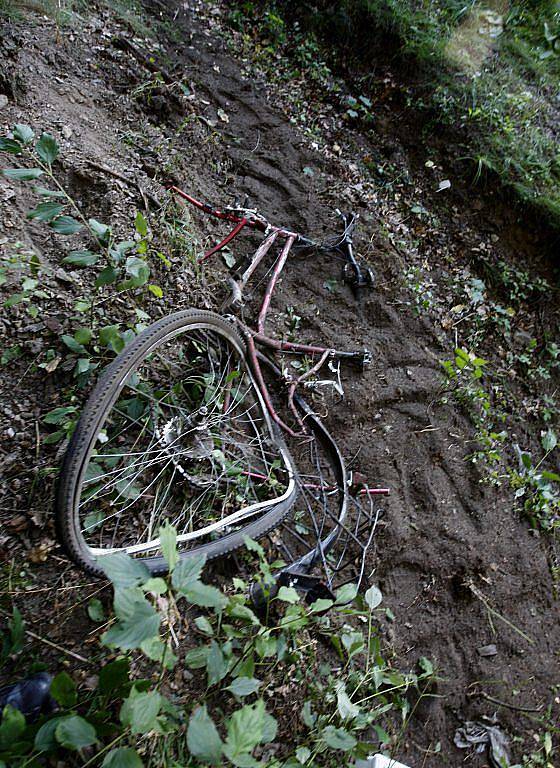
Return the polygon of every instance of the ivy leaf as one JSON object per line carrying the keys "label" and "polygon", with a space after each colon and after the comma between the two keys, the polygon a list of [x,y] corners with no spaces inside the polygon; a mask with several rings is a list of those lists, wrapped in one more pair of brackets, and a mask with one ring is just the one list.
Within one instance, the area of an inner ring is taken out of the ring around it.
{"label": "ivy leaf", "polygon": [[43,175],[43,170],[39,168],[33,168],[29,169],[25,168],[15,168],[13,169],[3,169],[2,173],[5,177],[16,180],[24,181],[36,179]]}
{"label": "ivy leaf", "polygon": [[79,344],[84,345],[88,344],[91,340],[92,336],[92,332],[90,328],[85,327],[81,327],[76,330],[74,334],[74,339]]}
{"label": "ivy leaf", "polygon": [[354,736],[344,729],[329,725],[323,729],[322,736],[325,743],[332,749],[346,751],[353,749],[357,742]]}
{"label": "ivy leaf", "polygon": [[94,265],[98,260],[100,255],[95,254],[88,250],[76,250],[71,252],[61,261],[78,267],[84,267]]}
{"label": "ivy leaf", "polygon": [[255,693],[261,685],[261,681],[255,678],[243,677],[238,677],[225,689],[239,697],[244,697]]}
{"label": "ivy leaf", "polygon": [[50,201],[40,203],[32,210],[25,215],[29,219],[36,219],[42,222],[51,222],[56,217],[60,216],[66,205]]}
{"label": "ivy leaf", "polygon": [[76,354],[82,354],[86,352],[84,346],[80,343],[72,336],[64,334],[60,337],[63,342],[70,350]]}
{"label": "ivy leaf", "polygon": [[123,725],[130,727],[132,733],[137,734],[145,734],[153,730],[157,724],[157,717],[161,709],[162,699],[160,694],[156,691],[141,692],[133,687],[128,698],[124,700],[120,712],[120,719]]}
{"label": "ivy leaf", "polygon": [[150,274],[150,269],[148,264],[144,260],[130,255],[125,262],[125,270],[127,274],[131,276],[132,280],[126,282],[131,283],[130,287],[138,287],[144,284],[148,281]]}
{"label": "ivy leaf", "polygon": [[87,221],[94,235],[100,244],[104,246],[108,245],[110,239],[111,233],[111,228],[108,226],[103,224],[95,219],[91,218]]}
{"label": "ivy leaf", "polygon": [[13,134],[15,139],[26,145],[32,142],[34,138],[34,133],[32,129],[28,126],[23,124],[16,124],[13,130]]}
{"label": "ivy leaf", "polygon": [[55,730],[55,736],[58,743],[65,748],[73,750],[79,750],[91,745],[97,741],[96,728],[83,718],[77,715],[71,715],[60,720]]}
{"label": "ivy leaf", "polygon": [[187,731],[187,745],[190,752],[193,756],[202,762],[218,766],[221,762],[221,757],[223,749],[223,744],[216,727],[208,713],[205,705],[196,708],[191,715]]}
{"label": "ivy leaf", "polygon": [[175,589],[183,594],[185,590],[200,579],[206,560],[206,556],[196,556],[183,559],[177,564],[172,576],[172,584]]}
{"label": "ivy leaf", "polygon": [[50,693],[55,700],[64,708],[72,708],[77,702],[77,693],[76,686],[73,680],[67,672],[62,671],[53,678],[50,688]]}
{"label": "ivy leaf", "polygon": [[57,726],[64,718],[62,717],[58,717],[47,721],[40,727],[35,736],[34,745],[36,749],[42,752],[47,752],[55,750],[58,746],[55,734]]}
{"label": "ivy leaf", "polygon": [[44,423],[51,424],[59,424],[63,423],[68,420],[67,417],[76,413],[77,409],[75,406],[69,406],[65,407],[59,407],[54,409],[44,416],[43,419]]}
{"label": "ivy leaf", "polygon": [[49,225],[53,231],[59,234],[68,235],[76,233],[82,229],[83,225],[71,216],[63,215],[51,221]]}
{"label": "ivy leaf", "polygon": [[135,749],[122,747],[111,750],[105,757],[102,764],[102,768],[143,768],[143,763]]}
{"label": "ivy leaf", "polygon": [[167,521],[164,526],[160,527],[159,532],[160,543],[163,556],[171,573],[174,569],[178,561],[177,548],[177,530]]}
{"label": "ivy leaf", "polygon": [[113,584],[116,588],[139,586],[146,582],[150,577],[150,572],[144,563],[122,552],[117,552],[100,557],[98,563],[107,577]]}
{"label": "ivy leaf", "polygon": [[55,161],[59,153],[59,148],[57,142],[51,134],[47,133],[43,133],[36,145],[36,151],[42,161],[50,165]]}

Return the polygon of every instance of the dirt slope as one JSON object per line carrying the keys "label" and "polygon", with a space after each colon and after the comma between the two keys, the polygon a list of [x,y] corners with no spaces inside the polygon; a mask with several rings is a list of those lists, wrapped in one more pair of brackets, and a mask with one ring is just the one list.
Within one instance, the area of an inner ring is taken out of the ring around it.
{"label": "dirt slope", "polygon": [[[420,707],[401,746],[400,759],[416,766],[458,765],[464,759],[451,742],[460,722],[499,710],[500,723],[513,735],[526,736],[531,724],[514,710],[500,708],[475,694],[481,690],[517,706],[538,707],[550,699],[550,686],[558,683],[559,613],[543,542],[520,520],[509,496],[483,485],[475,467],[464,460],[472,428],[455,407],[440,405],[441,361],[450,351],[428,319],[414,315],[402,277],[407,255],[397,244],[403,223],[384,203],[362,193],[356,173],[349,166],[354,149],[367,150],[370,138],[346,132],[343,159],[313,148],[277,104],[286,104],[270,85],[250,79],[245,63],[235,60],[220,34],[221,14],[191,3],[160,11],[174,27],[173,41],[162,38],[170,71],[190,82],[189,97],[161,87],[133,97],[130,92],[150,76],[138,57],[114,43],[114,35],[130,36],[129,29],[105,11],[96,11],[73,30],[37,16],[5,26],[0,38],[0,50],[7,57],[0,82],[10,101],[0,114],[4,129],[18,121],[65,134],[65,171],[72,189],[94,213],[121,225],[146,194],[165,199],[161,182],[170,177],[198,196],[221,203],[246,193],[270,220],[320,237],[333,229],[335,206],[358,206],[362,219],[359,247],[378,274],[378,287],[359,304],[339,281],[333,293],[325,289],[325,279],[339,276],[339,267],[326,256],[294,259],[275,300],[272,326],[281,327],[286,306],[297,307],[303,338],[343,347],[369,347],[375,360],[366,374],[344,373],[346,401],[330,409],[328,423],[349,461],[373,483],[391,486],[392,492],[370,566],[395,618],[379,628],[403,667],[412,667],[422,655],[434,660],[443,679],[436,698]],[[88,628],[83,626],[83,600],[100,588],[94,582],[83,591],[73,589],[86,581],[51,543],[52,471],[37,477],[34,466],[51,467],[56,461],[55,448],[37,444],[41,416],[58,404],[64,375],[49,376],[28,366],[63,331],[76,276],[59,273],[59,242],[22,217],[30,202],[17,184],[0,182],[0,243],[20,239],[43,254],[55,273],[49,278],[58,326],[3,312],[4,347],[20,343],[26,355],[0,370],[5,438],[1,446],[6,482],[2,513],[6,524],[0,539],[8,560],[24,569],[29,597],[17,601],[29,621],[45,605],[32,627],[37,633],[87,656]],[[439,248],[454,253],[498,232],[503,259],[518,260],[509,243],[516,222],[492,201],[462,210],[459,222],[452,205],[462,200],[460,189],[440,213]],[[377,136],[407,168],[425,205],[434,204],[433,179],[394,131],[400,120],[388,107]],[[213,306],[208,289],[191,290],[190,275],[170,273],[164,301],[145,308],[151,317],[187,305]],[[498,655],[482,658],[476,649],[495,642]],[[508,623],[488,612],[483,597]],[[532,252],[539,245],[526,238],[523,248]],[[422,753],[440,741],[440,754]],[[131,179],[127,184],[99,166]],[[471,765],[485,765],[485,757],[473,757]],[[216,284],[210,268],[205,283]]]}

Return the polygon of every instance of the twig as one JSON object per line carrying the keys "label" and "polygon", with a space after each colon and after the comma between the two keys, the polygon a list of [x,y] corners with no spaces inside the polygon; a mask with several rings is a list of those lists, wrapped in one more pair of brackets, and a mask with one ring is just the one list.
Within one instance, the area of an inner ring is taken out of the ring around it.
{"label": "twig", "polygon": [[477,598],[481,601],[488,611],[491,614],[498,618],[531,644],[534,645],[535,641],[492,607],[489,603],[487,599],[469,579],[468,586],[469,588]]}
{"label": "twig", "polygon": [[136,179],[132,179],[128,178],[119,172],[105,165],[88,159],[86,162],[90,167],[112,176],[126,184],[128,186],[136,186],[147,208],[146,199],[153,203],[157,208],[161,208],[161,203],[157,198],[148,191],[144,190]]}
{"label": "twig", "polygon": [[56,644],[49,640],[38,635],[30,630],[24,630],[25,634],[67,655],[72,657],[81,662],[89,665],[92,663],[91,661],[70,650]]}
{"label": "twig", "polygon": [[483,691],[477,691],[468,695],[473,696],[479,696],[492,703],[515,711],[530,713],[538,713],[543,710],[543,704],[536,708],[518,706],[513,704],[507,703],[493,697]]}

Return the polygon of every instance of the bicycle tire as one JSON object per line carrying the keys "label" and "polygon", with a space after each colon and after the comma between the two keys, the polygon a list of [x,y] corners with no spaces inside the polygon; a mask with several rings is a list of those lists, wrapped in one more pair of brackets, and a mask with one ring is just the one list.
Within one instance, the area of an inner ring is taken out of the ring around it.
{"label": "bicycle tire", "polygon": [[[212,559],[225,555],[243,546],[246,537],[258,539],[277,527],[289,513],[296,500],[297,488],[294,478],[296,470],[293,460],[276,425],[271,420],[246,358],[245,344],[232,324],[219,315],[205,310],[185,310],[165,317],[142,331],[133,342],[122,351],[103,373],[88,399],[70,442],[63,461],[56,496],[55,521],[58,534],[68,554],[75,563],[92,574],[102,575],[97,556],[93,555],[80,530],[77,505],[79,501],[84,475],[100,430],[130,375],[138,368],[151,352],[188,329],[194,330],[208,328],[220,335],[237,351],[255,388],[268,427],[270,439],[286,459],[292,473],[288,490],[284,497],[258,518],[231,533],[227,533],[218,539],[198,545],[179,553],[180,558],[185,559],[203,556]],[[162,554],[143,558],[142,561],[153,574],[166,573],[167,565]]]}

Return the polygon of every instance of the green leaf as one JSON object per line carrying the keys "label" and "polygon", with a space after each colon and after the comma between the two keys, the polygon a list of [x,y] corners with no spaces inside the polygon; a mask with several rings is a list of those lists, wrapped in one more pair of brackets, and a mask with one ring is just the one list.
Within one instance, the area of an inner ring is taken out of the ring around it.
{"label": "green leaf", "polygon": [[87,608],[87,612],[90,619],[96,623],[100,623],[104,621],[106,617],[104,611],[103,606],[101,602],[98,598],[92,598],[88,603]]}
{"label": "green leaf", "polygon": [[140,647],[143,642],[158,635],[161,621],[161,617],[152,605],[143,597],[142,593],[136,594],[137,590],[133,588],[116,590],[114,608],[120,620],[112,625],[102,637],[102,641],[106,645],[119,648],[123,650],[130,650]]}
{"label": "green leaf", "polygon": [[82,344],[76,341],[73,336],[71,336],[64,334],[60,337],[63,342],[70,350],[76,354],[82,354],[86,352],[86,351]]}
{"label": "green leaf", "polygon": [[13,139],[8,138],[0,137],[0,151],[6,152],[10,154],[20,154],[22,150],[21,144],[17,141]]}
{"label": "green leaf", "polygon": [[161,709],[162,699],[160,694],[156,691],[141,692],[133,687],[128,698],[124,700],[120,712],[120,719],[123,725],[130,727],[132,734],[145,734],[153,730],[157,724],[157,717]]}
{"label": "green leaf", "polygon": [[61,191],[53,190],[40,186],[34,186],[33,191],[37,194],[44,197],[51,198],[65,198],[65,193]]}
{"label": "green leaf", "polygon": [[160,577],[153,577],[147,580],[143,585],[142,588],[145,592],[150,592],[156,595],[160,595],[164,594],[167,590],[167,585],[164,579]]}
{"label": "green leaf", "polygon": [[139,210],[136,215],[135,222],[135,228],[138,233],[141,237],[145,237],[148,233],[148,225],[146,220],[142,213]]}
{"label": "green leaf", "polygon": [[91,745],[97,741],[96,731],[94,727],[83,718],[77,715],[71,715],[61,719],[55,730],[55,737],[59,744],[68,749],[79,750]]}
{"label": "green leaf", "polygon": [[41,727],[40,727],[35,736],[34,743],[35,748],[43,752],[49,752],[55,750],[58,746],[55,735],[56,729],[58,725],[64,718],[62,717],[57,717],[46,721]]}
{"label": "green leaf", "polygon": [[143,763],[138,754],[134,749],[130,748],[121,747],[111,750],[105,757],[102,764],[102,768],[143,768]]}
{"label": "green leaf", "polygon": [[92,218],[88,219],[88,223],[97,240],[98,240],[100,244],[105,246],[109,244],[111,233],[111,228]]}
{"label": "green leaf", "polygon": [[14,138],[24,144],[30,144],[34,138],[34,133],[32,129],[28,126],[24,124],[15,124],[13,131]]}
{"label": "green leaf", "polygon": [[61,214],[65,207],[65,205],[52,201],[40,202],[33,210],[29,211],[25,216],[29,219],[36,219],[42,222],[49,222],[53,219]]}
{"label": "green leaf", "polygon": [[197,556],[184,558],[177,565],[172,576],[172,584],[175,589],[182,593],[194,583],[199,581],[206,561],[206,556]]}
{"label": "green leaf", "polygon": [[355,737],[346,730],[329,725],[322,730],[322,738],[329,747],[336,750],[349,751],[356,745],[357,741]]}
{"label": "green leaf", "polygon": [[358,584],[349,583],[344,585],[336,591],[336,596],[335,605],[345,605],[351,603],[355,598],[358,592]]}
{"label": "green leaf", "polygon": [[84,345],[88,344],[91,340],[92,336],[92,332],[90,328],[85,327],[81,327],[75,331],[74,336],[75,341],[79,344]]}
{"label": "green leaf", "polygon": [[178,561],[177,548],[177,530],[167,521],[164,526],[160,527],[159,532],[160,543],[163,556],[171,573],[174,569]]}
{"label": "green leaf", "polygon": [[78,699],[76,686],[73,680],[67,672],[62,671],[53,678],[50,688],[50,693],[55,700],[64,708],[71,708],[76,704]]}
{"label": "green leaf", "polygon": [[125,264],[125,270],[127,274],[131,276],[133,285],[132,287],[138,287],[146,283],[149,278],[150,272],[149,266],[144,260],[134,256],[127,257]]}
{"label": "green leaf", "polygon": [[59,234],[68,235],[76,233],[82,229],[83,225],[71,216],[63,215],[53,220],[49,225],[53,231]]}
{"label": "green leaf", "polygon": [[59,154],[59,148],[57,142],[51,134],[47,133],[43,133],[36,145],[36,151],[42,161],[50,165],[52,164]]}
{"label": "green leaf", "polygon": [[193,756],[202,762],[213,765],[220,765],[222,756],[223,744],[213,720],[210,718],[205,705],[196,708],[191,715],[187,731],[187,745],[190,752]]}
{"label": "green leaf", "polygon": [[44,416],[43,419],[44,423],[57,425],[68,421],[68,417],[75,414],[78,409],[74,406],[70,406],[66,407],[59,407],[54,409]]}
{"label": "green leaf", "polygon": [[261,684],[261,681],[255,678],[243,677],[238,677],[225,689],[239,697],[244,697],[255,693],[259,688]]}
{"label": "green leaf", "polygon": [[157,285],[153,284],[149,284],[148,289],[155,297],[159,299],[163,297],[163,291],[161,287]]}
{"label": "green leaf", "polygon": [[130,661],[126,658],[118,658],[102,667],[99,676],[98,689],[101,694],[111,693],[125,687],[129,681]]}
{"label": "green leaf", "polygon": [[96,288],[113,283],[119,277],[119,272],[112,266],[108,266],[99,272],[94,284]]}
{"label": "green leaf", "polygon": [[144,563],[122,552],[117,552],[100,557],[97,562],[107,577],[115,587],[121,588],[126,587],[139,586],[146,582],[150,577],[150,572]]}
{"label": "green leaf", "polygon": [[141,643],[140,648],[143,653],[150,659],[158,662],[163,665],[166,669],[173,669],[177,661],[177,658],[168,645],[162,641],[159,637],[151,637]]}
{"label": "green leaf", "polygon": [[370,610],[374,610],[375,608],[379,606],[382,601],[382,594],[378,587],[373,584],[365,593],[365,600]]}
{"label": "green leaf", "polygon": [[8,704],[4,708],[2,712],[2,717],[0,725],[0,749],[3,747],[8,747],[19,738],[26,728],[26,723],[24,715],[18,710]]}
{"label": "green leaf", "polygon": [[95,254],[88,250],[76,250],[69,253],[66,257],[62,259],[62,263],[67,263],[79,267],[84,267],[94,265],[98,260],[100,255]]}
{"label": "green leaf", "polygon": [[541,431],[541,442],[543,449],[547,452],[551,451],[557,446],[558,442],[557,436],[551,428],[546,431]]}
{"label": "green leaf", "polygon": [[353,704],[347,693],[343,682],[339,681],[336,687],[337,695],[337,710],[342,720],[356,718],[360,713],[360,709],[357,705]]}
{"label": "green leaf", "polygon": [[187,667],[191,669],[200,669],[206,667],[209,653],[209,648],[205,646],[201,647],[195,648],[187,652],[184,657],[184,662]]}
{"label": "green leaf", "polygon": [[246,705],[235,711],[227,723],[227,739],[223,750],[228,758],[235,763],[238,757],[251,752],[262,741],[265,719],[265,709],[263,700],[259,700],[253,705]]}
{"label": "green leaf", "polygon": [[17,168],[13,169],[3,169],[2,173],[5,177],[16,180],[22,181],[33,180],[38,178],[43,175],[43,171],[39,168],[33,168],[29,169],[25,168]]}
{"label": "green leaf", "polygon": [[221,647],[214,639],[210,645],[206,663],[208,680],[208,685],[210,686],[222,680],[228,672],[228,664]]}
{"label": "green leaf", "polygon": [[206,616],[199,616],[195,618],[195,624],[200,631],[209,636],[213,636],[214,632],[212,625]]}
{"label": "green leaf", "polygon": [[180,590],[189,602],[195,605],[203,607],[212,608],[218,611],[223,610],[227,605],[228,601],[225,595],[217,588],[199,581],[193,583],[184,590]]}
{"label": "green leaf", "polygon": [[277,597],[279,600],[293,604],[300,601],[300,597],[298,593],[295,588],[291,587],[281,586],[278,592]]}

